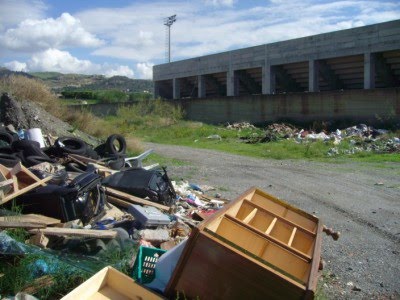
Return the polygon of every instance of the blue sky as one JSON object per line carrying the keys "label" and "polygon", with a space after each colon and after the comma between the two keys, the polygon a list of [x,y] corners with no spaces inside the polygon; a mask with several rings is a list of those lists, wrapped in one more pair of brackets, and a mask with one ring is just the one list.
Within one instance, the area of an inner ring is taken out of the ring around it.
{"label": "blue sky", "polygon": [[146,1],[106,0],[0,0],[0,65],[17,71],[55,71],[65,73],[100,74],[107,76],[122,75],[134,78],[152,78],[152,66],[166,62],[165,50],[166,28],[163,24],[164,18],[176,14],[178,21],[171,26],[171,61],[178,60],[236,49],[316,34],[400,19],[400,0],[362,0],[342,1],[306,0],[299,1],[281,0],[260,1],[250,0]]}

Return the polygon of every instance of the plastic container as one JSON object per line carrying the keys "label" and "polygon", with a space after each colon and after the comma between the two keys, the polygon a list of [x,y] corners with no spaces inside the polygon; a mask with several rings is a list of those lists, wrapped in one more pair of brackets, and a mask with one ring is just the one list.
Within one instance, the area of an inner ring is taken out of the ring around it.
{"label": "plastic container", "polygon": [[167,251],[162,249],[157,248],[153,248],[142,246],[140,246],[136,258],[133,268],[133,278],[138,282],[142,284],[150,283],[155,277],[155,267],[158,260],[160,256]]}
{"label": "plastic container", "polygon": [[42,133],[40,128],[33,128],[25,131],[25,139],[35,141],[39,143],[41,148],[44,148],[45,146],[45,145]]}

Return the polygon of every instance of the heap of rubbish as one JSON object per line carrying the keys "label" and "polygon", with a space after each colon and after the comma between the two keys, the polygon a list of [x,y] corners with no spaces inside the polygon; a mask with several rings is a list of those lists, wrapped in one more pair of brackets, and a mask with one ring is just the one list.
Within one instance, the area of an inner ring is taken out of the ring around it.
{"label": "heap of rubbish", "polygon": [[[175,298],[179,293],[189,298],[283,298],[313,297],[322,263],[320,255],[322,231],[336,239],[340,234],[324,226],[318,218],[291,206],[285,202],[256,188],[251,188],[232,201],[225,199],[211,186],[203,186],[184,181],[171,181],[166,169],[156,164],[145,166],[143,160],[154,151],[150,149],[137,156],[128,157],[125,138],[119,134],[112,134],[103,142],[94,147],[77,137],[69,136],[53,137],[36,128],[14,130],[12,125],[0,126],[0,249],[2,255],[23,255],[34,253],[57,259],[58,263],[36,260],[33,264],[32,281],[52,285],[51,273],[62,264],[68,265],[68,273],[80,268],[94,275],[62,299],[134,299],[139,296],[145,299]],[[106,253],[132,249],[129,262],[120,261],[109,263]],[[24,242],[16,241],[7,232],[11,229],[22,229],[29,235]],[[128,274],[117,270],[123,263],[130,265]],[[24,292],[35,295],[36,289],[31,286]],[[4,276],[1,280],[13,280]]]}
{"label": "heap of rubbish", "polygon": [[[241,138],[247,143],[261,143],[276,142],[282,140],[292,140],[297,143],[306,143],[316,141],[330,142],[334,146],[326,153],[330,156],[341,154],[352,154],[364,151],[370,151],[378,153],[400,153],[400,138],[392,135],[388,130],[382,129],[377,129],[364,124],[360,124],[343,129],[337,129],[331,132],[325,131],[317,132],[313,130],[309,130],[298,128],[292,125],[283,123],[275,123],[269,125],[263,130],[262,134],[255,134]],[[241,128],[249,128],[247,124],[237,123],[226,127],[232,129],[241,130]],[[340,150],[337,146],[344,141],[348,141],[350,145],[349,149]]]}

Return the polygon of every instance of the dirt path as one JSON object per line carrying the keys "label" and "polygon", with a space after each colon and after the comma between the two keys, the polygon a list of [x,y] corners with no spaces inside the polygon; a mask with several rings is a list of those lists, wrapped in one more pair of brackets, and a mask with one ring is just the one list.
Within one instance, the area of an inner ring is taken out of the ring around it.
{"label": "dirt path", "polygon": [[322,256],[327,263],[324,273],[324,289],[327,296],[333,299],[400,299],[400,164],[391,163],[376,165],[361,163],[331,164],[301,161],[283,161],[256,159],[207,150],[194,149],[186,147],[154,144],[147,144],[147,147],[152,148],[160,155],[178,159],[186,162],[185,166],[168,166],[169,173],[175,178],[182,178],[192,183],[212,185],[226,198],[233,199],[251,186],[257,186],[267,192],[320,217],[326,225],[342,233],[341,238],[336,242],[324,235]]}

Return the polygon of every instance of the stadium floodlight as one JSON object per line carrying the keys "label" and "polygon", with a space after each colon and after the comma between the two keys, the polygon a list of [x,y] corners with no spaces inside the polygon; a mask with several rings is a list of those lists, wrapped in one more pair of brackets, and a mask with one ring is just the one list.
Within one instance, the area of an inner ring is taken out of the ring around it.
{"label": "stadium floodlight", "polygon": [[175,14],[164,19],[164,25],[167,26],[166,35],[166,58],[167,62],[170,62],[171,60],[171,41],[170,37],[171,33],[171,27],[174,22],[176,22],[176,14]]}

